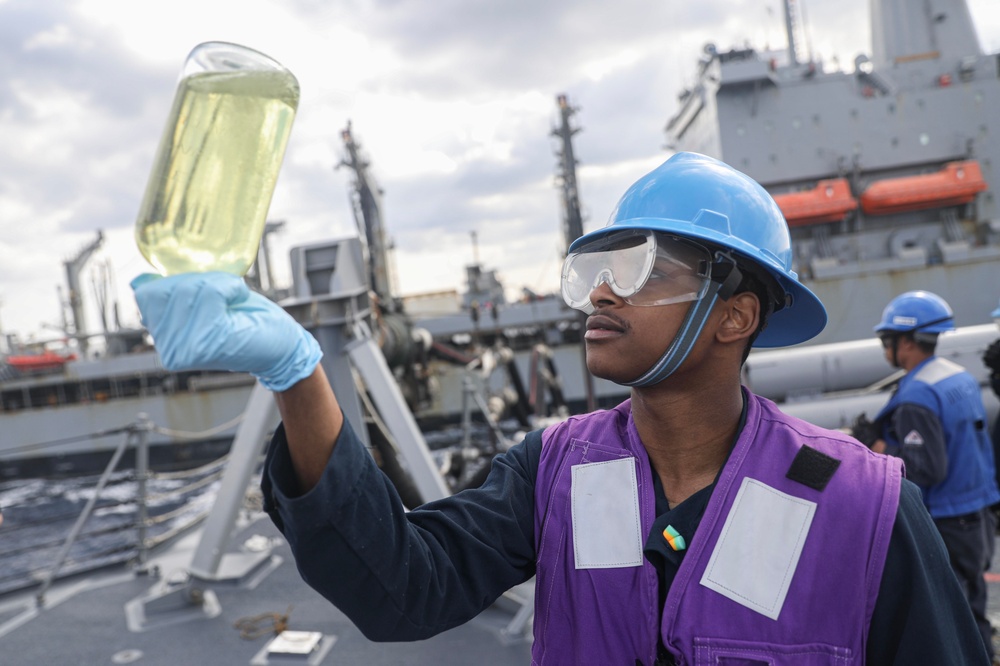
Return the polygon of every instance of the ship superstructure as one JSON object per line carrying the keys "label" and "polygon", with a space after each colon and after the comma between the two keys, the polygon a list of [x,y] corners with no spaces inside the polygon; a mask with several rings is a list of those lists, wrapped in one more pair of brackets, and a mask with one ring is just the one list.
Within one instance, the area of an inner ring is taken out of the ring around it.
{"label": "ship superstructure", "polygon": [[789,223],[793,239],[795,268],[802,280],[820,297],[830,313],[830,324],[811,344],[868,338],[884,304],[903,291],[920,288],[942,294],[952,306],[959,326],[987,323],[1000,295],[997,261],[1000,257],[1000,215],[996,193],[1000,187],[1000,56],[981,52],[966,0],[871,0],[872,53],[856,57],[854,72],[827,71],[822,61],[798,56],[795,2],[785,0],[788,49],[784,52],[763,52],[749,47],[724,51],[708,43],[698,64],[697,83],[681,93],[679,108],[665,127],[670,148],[716,156],[756,179],[775,196]]}

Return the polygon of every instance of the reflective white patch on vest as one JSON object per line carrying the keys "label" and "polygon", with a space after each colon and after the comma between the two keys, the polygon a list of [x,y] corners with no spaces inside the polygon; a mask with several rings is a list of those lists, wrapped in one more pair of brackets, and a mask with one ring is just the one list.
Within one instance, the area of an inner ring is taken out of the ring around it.
{"label": "reflective white patch on vest", "polygon": [[700,583],[726,597],[772,619],[778,618],[816,510],[816,503],[786,494],[759,481],[745,477],[738,493]]}
{"label": "reflective white patch on vest", "polygon": [[920,446],[924,444],[924,440],[918,431],[912,429],[903,439],[904,444],[909,445],[916,446]]}
{"label": "reflective white patch on vest", "polygon": [[575,565],[576,569],[633,567],[642,565],[642,540],[635,466],[634,458],[622,458],[611,461],[574,465],[572,469],[571,503]]}
{"label": "reflective white patch on vest", "polygon": [[922,368],[914,376],[914,381],[923,382],[927,384],[933,385],[950,377],[965,371],[964,367],[947,359],[939,357],[935,357]]}

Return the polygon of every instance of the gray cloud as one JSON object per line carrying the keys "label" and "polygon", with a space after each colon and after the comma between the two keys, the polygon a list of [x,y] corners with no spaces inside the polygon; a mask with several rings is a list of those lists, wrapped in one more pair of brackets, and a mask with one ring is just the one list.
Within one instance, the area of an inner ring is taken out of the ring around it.
{"label": "gray cloud", "polygon": [[[132,224],[142,183],[160,128],[169,98],[164,99],[177,74],[141,64],[105,31],[65,13],[64,3],[57,1],[15,2],[0,7],[0,69],[7,73],[0,82],[0,117],[4,117],[8,130],[17,134],[36,130],[43,121],[34,95],[72,99],[81,115],[73,119],[82,129],[63,142],[34,141],[35,151],[7,151],[0,160],[0,192],[15,195],[41,212],[72,206],[74,214],[63,223],[67,232]],[[113,157],[120,163],[115,169],[105,165]],[[58,134],[63,128],[55,126],[52,134]]]}

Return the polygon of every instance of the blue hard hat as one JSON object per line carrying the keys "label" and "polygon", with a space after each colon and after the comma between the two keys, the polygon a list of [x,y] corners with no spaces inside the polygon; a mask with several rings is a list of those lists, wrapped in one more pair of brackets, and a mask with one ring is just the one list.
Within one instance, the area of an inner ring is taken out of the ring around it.
{"label": "blue hard hat", "polygon": [[877,332],[897,332],[901,333],[914,332],[937,334],[955,329],[953,311],[945,300],[931,292],[919,290],[903,293],[892,300],[884,309],[881,321],[873,328]]}
{"label": "blue hard hat", "polygon": [[648,229],[700,240],[732,250],[738,262],[751,264],[766,270],[784,292],[786,305],[772,314],[766,327],[755,341],[754,347],[779,347],[803,342],[817,335],[826,325],[827,313],[819,299],[799,281],[792,267],[791,240],[787,224],[778,206],[764,188],[747,176],[724,163],[704,155],[684,152],[676,154],[632,185],[620,199],[606,226],[579,237],[569,246],[571,251],[614,232],[627,229]]}
{"label": "blue hard hat", "polygon": [[995,319],[1000,318],[1000,305],[998,305],[998,307],[992,311],[991,316],[991,317]]}

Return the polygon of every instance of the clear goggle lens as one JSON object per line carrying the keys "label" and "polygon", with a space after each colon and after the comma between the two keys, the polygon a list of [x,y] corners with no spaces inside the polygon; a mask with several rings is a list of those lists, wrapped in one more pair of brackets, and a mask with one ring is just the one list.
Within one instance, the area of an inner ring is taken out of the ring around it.
{"label": "clear goggle lens", "polygon": [[613,234],[594,242],[567,256],[562,269],[562,295],[569,306],[588,313],[594,310],[589,296],[603,281],[628,304],[638,306],[654,306],[698,300],[704,296],[709,285],[712,256],[708,249],[672,236],[639,230]]}

